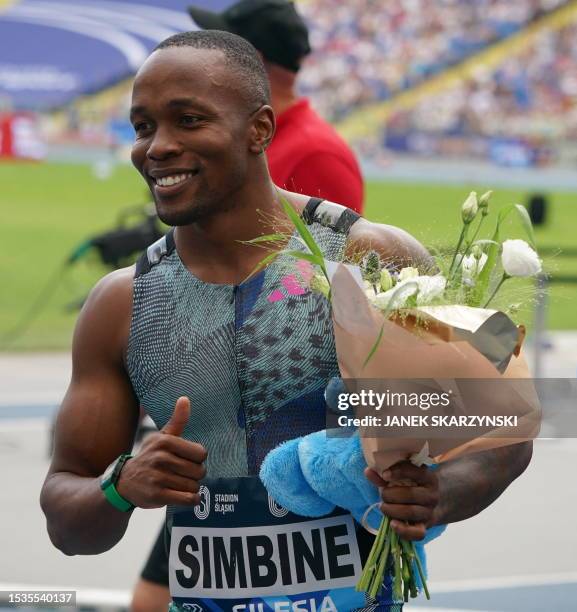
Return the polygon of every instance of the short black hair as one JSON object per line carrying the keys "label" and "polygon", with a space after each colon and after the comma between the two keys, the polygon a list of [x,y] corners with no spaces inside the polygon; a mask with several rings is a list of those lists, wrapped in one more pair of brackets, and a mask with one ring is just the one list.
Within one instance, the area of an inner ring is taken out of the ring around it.
{"label": "short black hair", "polygon": [[171,36],[157,45],[154,51],[173,47],[189,47],[197,49],[204,49],[219,50],[224,53],[227,65],[234,69],[239,76],[246,92],[247,101],[255,105],[270,104],[271,98],[269,82],[263,61],[254,46],[243,38],[232,33],[218,30],[199,30],[179,33]]}

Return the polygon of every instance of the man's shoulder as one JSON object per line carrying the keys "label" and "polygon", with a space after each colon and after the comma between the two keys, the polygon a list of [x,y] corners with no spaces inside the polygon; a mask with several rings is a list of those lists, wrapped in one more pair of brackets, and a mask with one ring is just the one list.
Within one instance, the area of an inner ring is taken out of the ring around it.
{"label": "man's shoulder", "polygon": [[73,354],[80,359],[91,359],[90,355],[97,355],[112,362],[120,364],[127,343],[132,312],[132,302],[134,278],[134,265],[109,273],[98,282],[90,293],[82,309],[75,329]]}
{"label": "man's shoulder", "polygon": [[125,327],[131,316],[133,294],[135,265],[111,272],[103,277],[94,287],[90,293],[83,307],[80,320],[93,325],[102,325],[106,327],[113,327],[117,325]]}
{"label": "man's shoulder", "polygon": [[92,290],[89,297],[89,301],[122,301],[132,297],[135,272],[135,264],[109,273],[99,280]]}
{"label": "man's shoulder", "polygon": [[393,267],[400,267],[411,265],[428,270],[434,268],[434,261],[424,246],[408,232],[395,226],[372,222],[362,217],[351,228],[348,237],[346,251],[347,258],[353,259],[359,255],[373,250],[378,252],[382,261],[386,262]]}

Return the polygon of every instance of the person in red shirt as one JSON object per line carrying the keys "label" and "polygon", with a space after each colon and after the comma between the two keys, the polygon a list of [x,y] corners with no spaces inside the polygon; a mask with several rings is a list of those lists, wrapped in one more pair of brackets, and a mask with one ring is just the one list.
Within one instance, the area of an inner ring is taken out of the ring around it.
{"label": "person in red shirt", "polygon": [[270,174],[275,184],[290,191],[323,198],[349,207],[362,214],[364,193],[363,181],[357,160],[349,147],[332,126],[316,113],[306,98],[300,98],[296,92],[298,72],[304,59],[311,51],[306,24],[291,2],[283,0],[241,0],[219,14],[191,6],[188,10],[198,28],[225,30],[241,36],[247,40],[261,53],[270,83],[273,109],[277,118],[276,132],[267,154]]}
{"label": "person in red shirt", "polygon": [[[296,81],[302,61],[311,51],[306,24],[296,11],[293,2],[282,0],[242,0],[221,13],[215,13],[191,6],[187,11],[200,29],[222,30],[231,32],[248,40],[261,54],[270,83],[272,107],[276,116],[276,129],[274,137],[266,152],[270,175],[275,184],[290,191],[318,197],[344,205],[362,214],[364,193],[363,181],[358,163],[352,151],[332,126],[316,113],[306,98],[300,98],[296,92]],[[131,612],[165,612],[170,598],[168,587],[168,560],[162,531],[159,535],[134,590]]]}

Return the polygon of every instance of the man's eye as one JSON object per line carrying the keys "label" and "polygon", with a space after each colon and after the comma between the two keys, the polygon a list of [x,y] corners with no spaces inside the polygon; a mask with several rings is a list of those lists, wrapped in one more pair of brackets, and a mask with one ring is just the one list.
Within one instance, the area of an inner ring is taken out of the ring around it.
{"label": "man's eye", "polygon": [[141,121],[139,122],[135,122],[133,126],[134,128],[135,133],[138,134],[150,128],[150,123],[145,121]]}
{"label": "man's eye", "polygon": [[193,115],[185,115],[181,117],[180,121],[182,125],[187,126],[191,126],[195,125],[201,121],[201,118],[197,116]]}

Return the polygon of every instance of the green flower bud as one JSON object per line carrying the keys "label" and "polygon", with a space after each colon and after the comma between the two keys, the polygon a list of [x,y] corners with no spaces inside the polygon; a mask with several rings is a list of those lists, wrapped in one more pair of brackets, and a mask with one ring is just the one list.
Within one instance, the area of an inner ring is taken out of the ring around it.
{"label": "green flower bud", "polygon": [[470,223],[471,223],[477,214],[479,209],[478,201],[476,192],[471,192],[463,204],[461,210],[463,222],[468,225]]}
{"label": "green flower bud", "polygon": [[330,290],[330,285],[325,276],[323,275],[314,275],[310,282],[310,287],[311,291],[317,292],[323,295],[328,298]]}
{"label": "green flower bud", "polygon": [[378,283],[380,279],[381,264],[379,254],[375,251],[370,251],[366,256],[363,262],[363,275],[364,279],[369,281],[370,283],[374,285]]}
{"label": "green flower bud", "polygon": [[482,195],[479,199],[478,204],[479,208],[481,211],[483,216],[487,216],[489,211],[488,212],[488,207],[491,196],[492,198],[493,191],[489,190]]}
{"label": "green flower bud", "polygon": [[380,285],[383,292],[387,291],[393,287],[393,280],[391,275],[389,271],[385,268],[383,268],[380,275]]}
{"label": "green flower bud", "polygon": [[474,245],[471,250],[471,254],[473,255],[476,260],[480,260],[483,254],[483,249],[478,245]]}

